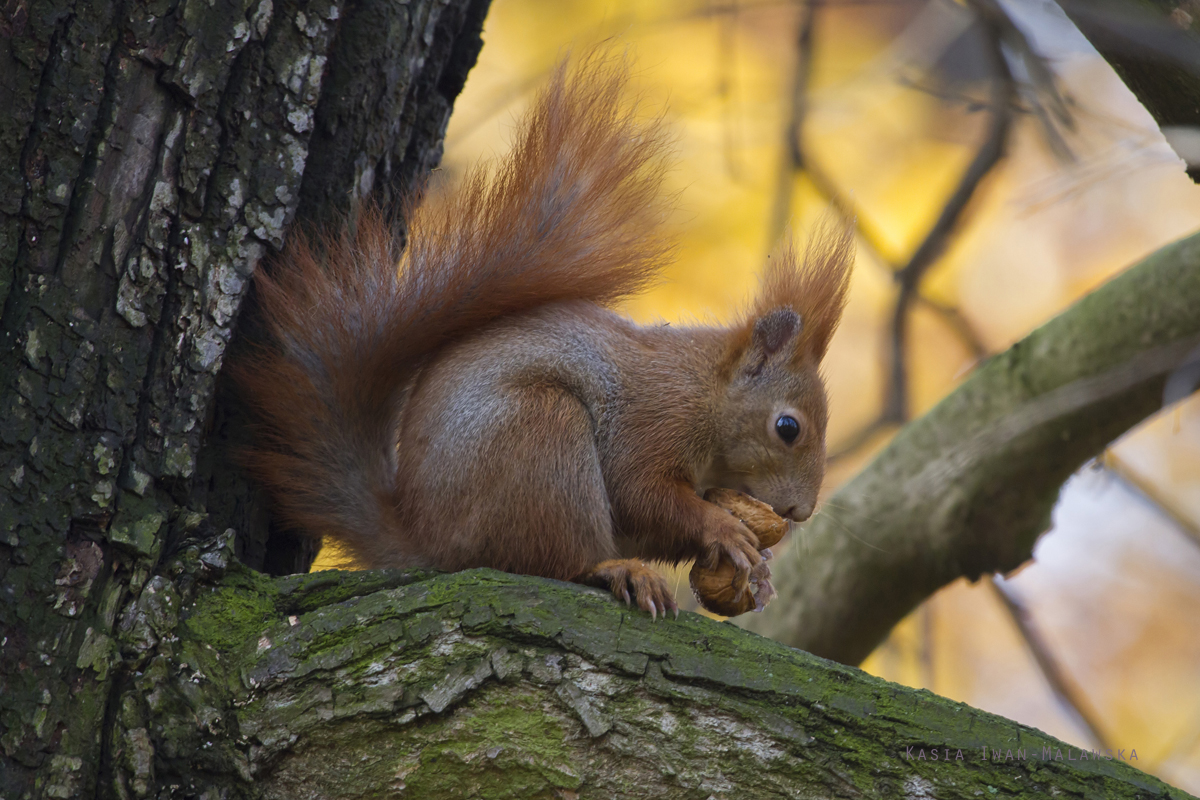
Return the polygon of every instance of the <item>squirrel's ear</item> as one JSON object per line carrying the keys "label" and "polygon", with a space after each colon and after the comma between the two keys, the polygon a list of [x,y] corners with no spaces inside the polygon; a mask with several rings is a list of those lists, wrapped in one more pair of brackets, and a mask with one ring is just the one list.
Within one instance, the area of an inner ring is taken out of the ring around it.
{"label": "squirrel's ear", "polygon": [[770,359],[784,352],[789,359],[793,347],[803,328],[803,322],[799,314],[789,307],[774,309],[763,314],[754,321],[749,344],[741,359],[741,371],[751,376],[757,375]]}
{"label": "squirrel's ear", "polygon": [[768,357],[780,351],[801,332],[803,324],[800,315],[790,308],[778,308],[767,313],[758,318],[754,326],[752,339],[754,347],[760,350]]}

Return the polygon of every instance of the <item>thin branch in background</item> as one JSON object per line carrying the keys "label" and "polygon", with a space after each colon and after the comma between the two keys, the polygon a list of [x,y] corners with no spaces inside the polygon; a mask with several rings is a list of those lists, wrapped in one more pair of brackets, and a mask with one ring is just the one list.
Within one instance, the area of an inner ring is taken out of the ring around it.
{"label": "thin branch in background", "polygon": [[[884,404],[879,418],[834,449],[830,460],[843,457],[871,439],[874,434],[885,427],[902,425],[909,420],[907,347],[912,304],[920,299],[919,285],[924,276],[941,255],[980,185],[1002,159],[1013,121],[1013,111],[1017,98],[1017,85],[1004,54],[1002,44],[1007,28],[1016,28],[996,0],[967,0],[967,4],[982,22],[987,56],[991,69],[990,96],[987,105],[991,118],[987,134],[935,222],[907,263],[896,270],[895,275],[899,289],[891,321],[888,360],[888,380]],[[949,321],[957,321],[954,327],[977,355],[986,355],[986,350],[960,313],[952,314],[948,309],[931,304]]]}
{"label": "thin branch in background", "polygon": [[955,334],[970,350],[976,362],[981,361],[989,356],[990,352],[971,322],[956,306],[945,304],[933,299],[920,292],[916,299],[920,304],[937,314],[951,329]]}
{"label": "thin branch in background", "polygon": [[907,361],[905,357],[908,340],[909,310],[917,295],[919,282],[942,253],[969,203],[984,179],[1001,160],[1012,124],[1012,107],[1017,95],[1016,85],[1001,46],[1003,21],[1012,24],[996,0],[968,0],[967,4],[983,22],[986,55],[991,69],[991,124],[984,140],[934,224],[907,264],[897,272],[899,291],[892,319],[889,389],[882,416],[888,423],[901,424],[909,420]]}
{"label": "thin branch in background", "polygon": [[898,266],[884,255],[885,249],[881,235],[864,215],[860,214],[851,200],[841,192],[836,183],[824,170],[821,164],[810,154],[804,153],[804,173],[819,194],[842,214],[854,220],[856,233],[861,244],[865,244],[872,257],[895,273]]}
{"label": "thin branch in background", "polygon": [[[899,85],[949,105],[957,105],[972,113],[991,110],[990,103],[966,90],[948,88],[933,80],[922,80],[902,75],[895,80]],[[1013,110],[1020,114],[1032,116],[1042,124],[1044,135],[1058,137],[1066,151],[1062,160],[1073,163],[1078,158],[1065,142],[1053,123],[1053,119],[1037,96],[1028,97],[1029,92],[1034,90],[1019,81],[1024,90],[1025,99],[1016,99],[1013,104]],[[1064,102],[1071,108],[1071,131],[1076,127],[1075,118],[1077,106],[1073,99],[1067,98]],[[1055,151],[1058,146],[1052,142],[1048,145]]]}
{"label": "thin branch in background", "polygon": [[783,147],[768,231],[768,249],[773,248],[788,227],[791,215],[791,203],[796,175],[806,170],[806,162],[802,142],[804,124],[808,108],[808,87],[811,75],[814,27],[816,16],[810,0],[801,0],[797,5],[797,20],[794,64],[788,106],[788,119],[784,129]]}
{"label": "thin branch in background", "polygon": [[832,465],[856,452],[882,432],[895,426],[878,417],[860,428],[845,439],[829,449],[826,458],[827,465]]}
{"label": "thin branch in background", "polygon": [[[854,219],[857,233],[882,262],[895,268],[883,255],[878,238],[831,178],[806,152],[803,143],[803,129],[808,109],[808,88],[811,76],[816,3],[809,0],[799,2],[795,42],[796,51],[788,107],[788,117],[784,130],[783,147],[768,233],[768,248],[772,247],[783,234],[790,220],[795,177],[805,173],[819,193],[841,213]],[[830,463],[855,451],[886,427],[885,420],[879,419],[869,424],[855,434],[846,442],[833,449],[827,458]]]}
{"label": "thin branch in background", "polygon": [[936,692],[936,677],[934,653],[935,629],[935,614],[933,604],[925,603],[919,607],[917,611],[920,628],[919,659],[921,670],[921,679],[925,687],[931,691]]}
{"label": "thin branch in background", "polygon": [[1009,615],[1052,692],[1068,714],[1089,733],[1097,747],[1104,749],[1109,747],[1110,743],[1101,731],[1096,713],[1082,690],[1072,677],[1064,671],[1034,625],[1030,615],[1011,588],[988,576],[983,579],[992,589],[995,595]]}
{"label": "thin branch in background", "polygon": [[[1132,468],[1110,448],[1104,452],[1098,460],[1099,465],[1129,489],[1140,496],[1174,524],[1195,546],[1200,546],[1200,524]],[[1200,740],[1200,716],[1181,726],[1178,734],[1166,738],[1173,745],[1155,764],[1170,762],[1175,755],[1190,752]]]}
{"label": "thin branch in background", "polygon": [[741,183],[742,173],[737,157],[739,143],[736,128],[736,116],[733,106],[734,102],[737,58],[737,41],[739,18],[739,0],[732,0],[721,7],[723,13],[718,20],[717,94],[722,106],[721,112],[723,127],[723,154],[727,172],[733,182]]}
{"label": "thin branch in background", "polygon": [[1141,496],[1155,507],[1186,535],[1193,544],[1200,546],[1200,525],[1160,491],[1131,468],[1110,449],[1100,457],[1099,462],[1102,467],[1133,491]]}
{"label": "thin branch in background", "polygon": [[1004,13],[992,15],[1001,39],[1011,52],[1021,59],[1027,81],[1023,83],[1025,99],[1030,113],[1038,120],[1045,140],[1053,155],[1062,163],[1075,163],[1076,157],[1058,128],[1075,131],[1075,120],[1072,111],[1073,99],[1060,89],[1056,75],[1045,58],[1035,50],[1024,32]]}

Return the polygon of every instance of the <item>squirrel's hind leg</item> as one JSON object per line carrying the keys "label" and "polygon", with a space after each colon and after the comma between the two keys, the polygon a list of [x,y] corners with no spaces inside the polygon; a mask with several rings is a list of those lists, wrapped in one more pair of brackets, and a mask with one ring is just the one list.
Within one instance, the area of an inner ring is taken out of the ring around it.
{"label": "squirrel's hind leg", "polygon": [[576,582],[607,589],[628,605],[633,602],[656,618],[658,614],[666,615],[669,609],[678,618],[678,606],[664,576],[636,559],[604,560],[573,580]]}
{"label": "squirrel's hind leg", "polygon": [[613,538],[612,514],[594,441],[590,416],[578,399],[562,388],[546,384],[493,390],[479,382],[465,387],[454,385],[418,398],[419,407],[411,409],[407,427],[422,434],[401,442],[401,471],[410,490],[411,529],[428,532],[420,544],[436,568],[453,571],[477,566],[568,581],[596,563],[619,555]]}

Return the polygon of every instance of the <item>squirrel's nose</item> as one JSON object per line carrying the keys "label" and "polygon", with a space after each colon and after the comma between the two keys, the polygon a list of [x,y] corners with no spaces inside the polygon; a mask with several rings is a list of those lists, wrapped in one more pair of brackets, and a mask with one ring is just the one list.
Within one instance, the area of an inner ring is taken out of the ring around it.
{"label": "squirrel's nose", "polygon": [[811,516],[813,509],[812,504],[798,505],[793,505],[782,511],[776,510],[776,513],[781,517],[797,522],[803,522]]}

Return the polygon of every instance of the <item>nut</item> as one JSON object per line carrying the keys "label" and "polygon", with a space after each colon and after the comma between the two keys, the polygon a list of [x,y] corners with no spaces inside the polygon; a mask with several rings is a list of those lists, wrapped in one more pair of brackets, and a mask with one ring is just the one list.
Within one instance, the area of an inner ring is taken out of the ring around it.
{"label": "nut", "polygon": [[774,513],[768,504],[737,491],[723,488],[712,488],[705,493],[704,499],[724,509],[736,517],[758,537],[760,550],[772,547],[780,541],[787,532],[788,522]]}
{"label": "nut", "polygon": [[[733,585],[736,569],[730,561],[723,559],[714,570],[694,565],[689,575],[689,581],[695,596],[703,607],[714,613],[729,617],[738,615],[751,610],[761,610],[773,599],[775,592],[769,581],[770,571],[766,563],[769,553],[764,553],[764,560],[751,571],[750,579],[751,589],[735,600],[736,591]],[[733,514],[758,537],[760,552],[778,543],[789,528],[787,521],[777,516],[767,504],[734,490],[716,488],[705,492],[705,499]]]}
{"label": "nut", "polygon": [[736,616],[751,610],[756,606],[753,590],[744,592],[741,598],[735,601],[735,590],[733,584],[735,569],[733,564],[727,560],[722,560],[715,569],[704,569],[697,564],[693,566],[689,574],[689,581],[694,595],[703,607],[712,612],[727,617]]}

